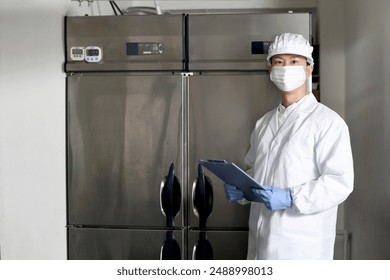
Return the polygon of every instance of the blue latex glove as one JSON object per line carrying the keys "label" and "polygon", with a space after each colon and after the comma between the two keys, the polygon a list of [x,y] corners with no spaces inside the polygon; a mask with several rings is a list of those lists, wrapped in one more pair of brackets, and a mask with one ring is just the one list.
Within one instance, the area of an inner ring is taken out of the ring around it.
{"label": "blue latex glove", "polygon": [[231,202],[239,200],[243,198],[244,198],[244,193],[236,187],[236,186],[225,183],[224,184],[224,188],[226,197],[229,202]]}
{"label": "blue latex glove", "polygon": [[290,208],[292,207],[292,199],[291,192],[287,189],[283,189],[278,187],[268,186],[263,186],[264,190],[262,189],[252,188],[253,193],[258,197],[258,198],[257,202],[261,202],[264,203],[267,208],[271,210],[280,210]]}

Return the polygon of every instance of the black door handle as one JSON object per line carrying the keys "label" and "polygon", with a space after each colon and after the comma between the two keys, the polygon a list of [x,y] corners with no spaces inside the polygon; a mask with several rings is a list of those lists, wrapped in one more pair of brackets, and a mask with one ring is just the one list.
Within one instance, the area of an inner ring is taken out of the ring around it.
{"label": "black door handle", "polygon": [[161,248],[160,257],[161,260],[180,260],[181,258],[181,254],[180,247],[176,240],[175,239],[172,231],[167,231],[166,235],[166,239],[164,243]]}
{"label": "black door handle", "polygon": [[175,174],[175,168],[174,163],[172,163],[169,170],[168,174],[163,180],[161,184],[160,191],[160,204],[162,212],[166,218],[166,227],[174,227],[174,219],[180,211],[181,205],[181,190],[179,182]]}
{"label": "black door handle", "polygon": [[214,259],[213,254],[213,249],[211,244],[207,238],[206,233],[207,232],[200,232],[199,235],[199,239],[195,245],[193,249],[192,259],[197,260],[212,260]]}
{"label": "black door handle", "polygon": [[199,228],[205,228],[206,226],[207,219],[210,215],[212,211],[213,205],[213,193],[211,181],[208,177],[204,175],[202,166],[198,163],[198,174],[196,182],[195,181],[192,194],[193,196],[193,205],[195,213],[199,219]]}

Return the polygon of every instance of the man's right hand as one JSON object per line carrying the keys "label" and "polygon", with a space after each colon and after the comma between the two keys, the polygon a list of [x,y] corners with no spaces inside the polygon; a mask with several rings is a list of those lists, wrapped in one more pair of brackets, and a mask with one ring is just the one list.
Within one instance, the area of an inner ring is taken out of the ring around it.
{"label": "man's right hand", "polygon": [[243,199],[244,197],[244,193],[236,187],[236,186],[225,183],[224,184],[224,188],[226,197],[229,202],[237,201]]}

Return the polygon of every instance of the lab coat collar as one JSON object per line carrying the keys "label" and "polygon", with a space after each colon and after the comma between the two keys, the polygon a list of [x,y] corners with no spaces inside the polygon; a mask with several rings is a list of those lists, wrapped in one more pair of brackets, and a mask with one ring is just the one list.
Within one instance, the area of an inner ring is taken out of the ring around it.
{"label": "lab coat collar", "polygon": [[316,107],[318,105],[318,101],[312,93],[307,94],[304,98],[297,102],[297,105],[289,115],[286,120],[282,126],[278,128],[278,113],[279,115],[278,109],[279,107],[274,110],[274,113],[271,121],[270,124],[273,135],[275,136],[283,134],[283,132],[294,124],[297,119],[312,112]]}

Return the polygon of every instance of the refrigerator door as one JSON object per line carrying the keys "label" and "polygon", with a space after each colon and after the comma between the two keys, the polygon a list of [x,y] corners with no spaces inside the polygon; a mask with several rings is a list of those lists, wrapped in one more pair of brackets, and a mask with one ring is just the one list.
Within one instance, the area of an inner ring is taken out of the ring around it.
{"label": "refrigerator door", "polygon": [[[279,96],[275,88],[271,83],[268,75],[244,73],[240,74],[228,74],[220,75],[206,74],[190,77],[189,89],[189,185],[193,188],[197,188],[198,174],[198,159],[223,159],[236,164],[243,170],[247,170],[244,159],[249,147],[250,137],[257,120],[267,112],[276,107],[279,102]],[[207,228],[247,228],[249,205],[243,206],[236,203],[230,203],[226,200],[223,187],[223,182],[204,168],[206,186],[205,193],[208,197],[202,203],[208,208],[212,208],[206,222]],[[201,227],[198,206],[194,205],[198,199],[194,197],[198,192],[193,189],[188,191],[192,196],[193,205],[190,214],[190,224],[191,228]]]}
{"label": "refrigerator door", "polygon": [[183,259],[183,231],[179,230],[175,231],[151,230],[110,229],[104,229],[92,228],[88,229],[82,228],[71,228],[69,231],[69,245],[68,258],[72,260],[146,260],[173,259]]}
{"label": "refrigerator door", "polygon": [[199,260],[245,260],[247,256],[247,249],[248,231],[219,231],[215,230],[211,231],[199,231],[195,230],[188,233],[188,259]]}
{"label": "refrigerator door", "polygon": [[[67,97],[68,141],[68,224],[89,226],[100,225],[98,226],[174,227],[182,227],[181,185],[182,181],[181,176],[181,78],[173,75],[150,76],[146,75],[89,75],[68,76],[67,81],[68,93]],[[176,217],[169,225],[163,213],[168,212]],[[167,180],[171,165],[174,164],[174,178]],[[168,211],[166,198],[174,201],[175,205]],[[164,187],[168,181],[172,182],[168,193]]]}
{"label": "refrigerator door", "polygon": [[189,71],[196,71],[219,70],[267,70],[266,56],[270,42],[272,42],[276,36],[286,32],[297,33],[302,34],[307,40],[311,41],[310,24],[311,15],[308,13],[299,13],[287,14],[241,14],[219,15],[190,15],[188,19],[189,41]]}
{"label": "refrigerator door", "polygon": [[66,26],[66,57],[65,71],[70,72],[93,71],[181,71],[183,67],[184,54],[183,49],[183,15],[144,15],[142,16],[98,16],[76,17],[67,17],[65,22]]}

